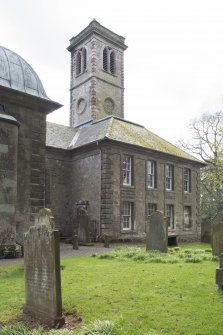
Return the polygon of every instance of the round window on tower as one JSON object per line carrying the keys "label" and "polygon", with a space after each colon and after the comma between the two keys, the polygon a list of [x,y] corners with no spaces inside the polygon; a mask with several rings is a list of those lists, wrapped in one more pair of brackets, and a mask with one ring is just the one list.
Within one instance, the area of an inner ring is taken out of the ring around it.
{"label": "round window on tower", "polygon": [[77,103],[77,112],[80,114],[84,113],[86,109],[87,105],[87,103],[85,99],[84,98],[80,98]]}
{"label": "round window on tower", "polygon": [[113,111],[115,106],[114,101],[110,98],[106,98],[104,101],[104,111],[108,114],[112,114]]}

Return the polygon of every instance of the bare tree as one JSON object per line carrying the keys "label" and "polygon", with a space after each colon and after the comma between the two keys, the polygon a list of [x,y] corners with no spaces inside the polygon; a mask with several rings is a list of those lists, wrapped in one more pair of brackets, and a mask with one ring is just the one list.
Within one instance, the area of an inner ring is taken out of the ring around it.
{"label": "bare tree", "polygon": [[202,214],[210,218],[216,215],[219,209],[223,207],[223,112],[219,111],[212,114],[204,114],[198,119],[193,120],[190,125],[191,134],[192,134],[190,141],[187,143],[181,141],[180,145],[187,151],[201,158],[208,165],[202,169],[201,178],[201,206]]}

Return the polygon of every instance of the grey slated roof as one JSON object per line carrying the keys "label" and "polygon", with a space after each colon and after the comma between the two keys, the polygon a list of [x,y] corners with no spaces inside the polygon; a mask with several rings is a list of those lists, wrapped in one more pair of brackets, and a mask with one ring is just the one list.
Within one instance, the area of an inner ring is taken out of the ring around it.
{"label": "grey slated roof", "polygon": [[0,86],[6,87],[30,94],[44,99],[51,100],[47,96],[42,84],[38,76],[31,66],[20,56],[14,52],[4,47],[0,46]]}
{"label": "grey slated roof", "polygon": [[67,149],[71,142],[77,131],[77,129],[75,128],[57,124],[49,122],[47,122],[46,141],[46,145],[52,147],[63,149]]}
{"label": "grey slated roof", "polygon": [[72,150],[72,149],[81,147],[85,145],[105,139],[117,141],[121,143],[124,143],[167,154],[194,161],[198,163],[203,164],[200,160],[178,148],[142,126],[113,116],[108,117],[94,122],[92,121],[75,128],[48,123],[47,138],[47,146],[50,146]]}

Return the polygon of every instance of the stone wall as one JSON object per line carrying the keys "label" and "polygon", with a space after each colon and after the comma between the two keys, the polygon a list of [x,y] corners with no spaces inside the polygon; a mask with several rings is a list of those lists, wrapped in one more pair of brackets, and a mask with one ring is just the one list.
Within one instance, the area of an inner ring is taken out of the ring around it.
{"label": "stone wall", "polygon": [[71,169],[71,164],[69,152],[64,150],[48,148],[46,150],[46,207],[51,208],[54,214],[56,228],[61,232],[61,236],[66,236],[71,235],[72,231],[72,224],[73,216],[72,209],[70,206],[72,183],[73,182],[70,178]]}
{"label": "stone wall", "polygon": [[35,213],[42,207],[44,206],[44,193],[45,171],[45,134],[46,130],[45,113],[42,113],[37,110],[22,106],[11,104],[12,103],[3,102],[8,113],[17,119],[20,124],[18,136],[18,158],[17,181],[17,200],[16,217],[17,241],[22,242],[23,238],[23,233],[28,230],[31,221],[33,222]]}
{"label": "stone wall", "polygon": [[[109,141],[103,141],[99,145],[95,144],[82,149],[76,149],[71,152],[56,151],[51,148],[47,148],[47,166],[50,176],[48,184],[50,184],[50,195],[47,199],[47,206],[52,208],[55,214],[55,221],[62,234],[67,234],[74,224],[76,212],[75,205],[79,200],[85,200],[89,202],[88,211],[89,218],[97,227],[99,235],[107,234],[117,239],[124,239],[145,238],[145,227],[148,220],[147,203],[156,203],[159,211],[165,212],[165,204],[174,204],[175,220],[175,229],[169,229],[169,234],[179,235],[179,240],[197,240],[199,236],[198,226],[199,220],[199,168],[187,161],[178,160],[172,156],[167,160],[164,155],[135,148],[128,145],[122,145]],[[122,179],[121,162],[123,155],[130,155],[133,159],[133,186],[122,186]],[[121,230],[122,208],[123,201],[133,202],[134,229],[130,231]],[[157,189],[148,189],[146,183],[146,160],[155,160],[157,164]],[[174,190],[169,192],[165,191],[164,182],[164,167],[166,163],[174,164]],[[191,168],[191,193],[185,194],[183,190],[183,167]],[[184,206],[192,206],[192,228],[185,230],[183,212]]]}
{"label": "stone wall", "polygon": [[[193,164],[186,161],[181,161],[176,158],[172,157],[167,160],[162,154],[153,152],[149,153],[139,149],[123,145],[111,144],[112,142],[102,145],[102,180],[101,203],[101,222],[102,232],[110,232],[115,238],[128,239],[132,239],[136,237],[145,237],[145,225],[148,220],[147,207],[147,203],[156,203],[158,210],[164,212],[165,208],[165,204],[173,204],[175,212],[175,228],[168,233],[180,235],[180,240],[197,240],[199,236],[197,224],[199,223],[199,180],[200,176],[199,169]],[[121,229],[122,201],[128,201],[133,203],[134,209],[134,230],[130,231],[124,231]],[[132,186],[123,186],[121,178],[121,159],[124,154],[132,156],[133,160],[133,177],[134,181]],[[146,160],[155,160],[157,164],[157,188],[153,189],[148,189],[146,185]],[[164,182],[164,167],[166,163],[174,164],[174,190],[169,192],[165,191]],[[191,193],[185,194],[183,191],[183,167],[191,168],[191,182],[192,189]],[[192,229],[185,229],[183,221],[183,210],[184,206],[191,206],[192,210]]]}
{"label": "stone wall", "polygon": [[0,245],[15,245],[16,239],[16,233],[15,214],[16,208],[17,186],[17,160],[18,138],[18,124],[15,119],[7,119],[4,114],[0,114]]}
{"label": "stone wall", "polygon": [[100,234],[99,230],[100,216],[100,203],[101,181],[101,153],[100,148],[96,146],[92,146],[90,150],[81,149],[77,151],[72,153],[71,174],[72,181],[71,186],[71,192],[70,207],[72,207],[74,212],[74,220],[76,220],[76,208],[75,204],[80,200],[85,200],[89,202],[89,205],[87,210],[90,222],[90,224],[94,225],[97,231],[96,235]]}
{"label": "stone wall", "polygon": [[98,148],[89,151],[81,150],[71,152],[47,147],[46,156],[47,177],[46,180],[46,206],[51,208],[54,214],[56,227],[60,230],[62,236],[67,236],[72,234],[74,225],[76,218],[76,203],[80,200],[84,200],[89,201],[88,212],[91,221],[99,227],[100,215],[100,178],[101,174],[100,151]]}

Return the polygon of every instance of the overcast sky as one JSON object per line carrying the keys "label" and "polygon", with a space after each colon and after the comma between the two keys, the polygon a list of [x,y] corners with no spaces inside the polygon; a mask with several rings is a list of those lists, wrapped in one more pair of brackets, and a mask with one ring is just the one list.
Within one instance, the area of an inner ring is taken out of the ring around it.
{"label": "overcast sky", "polygon": [[223,93],[223,0],[149,0],[127,1],[115,0],[109,1],[97,0],[0,0],[0,45],[12,50],[20,55],[32,66],[39,76],[48,96],[53,100],[60,102],[64,107],[48,116],[49,121],[68,125],[69,113],[70,54],[66,49],[69,44],[69,40],[87,26],[93,18],[114,32],[125,37],[128,48],[125,52],[125,118],[145,126],[162,137],[174,143],[179,139],[186,138],[188,124],[192,118],[198,117],[204,112],[214,112],[222,109]]}

